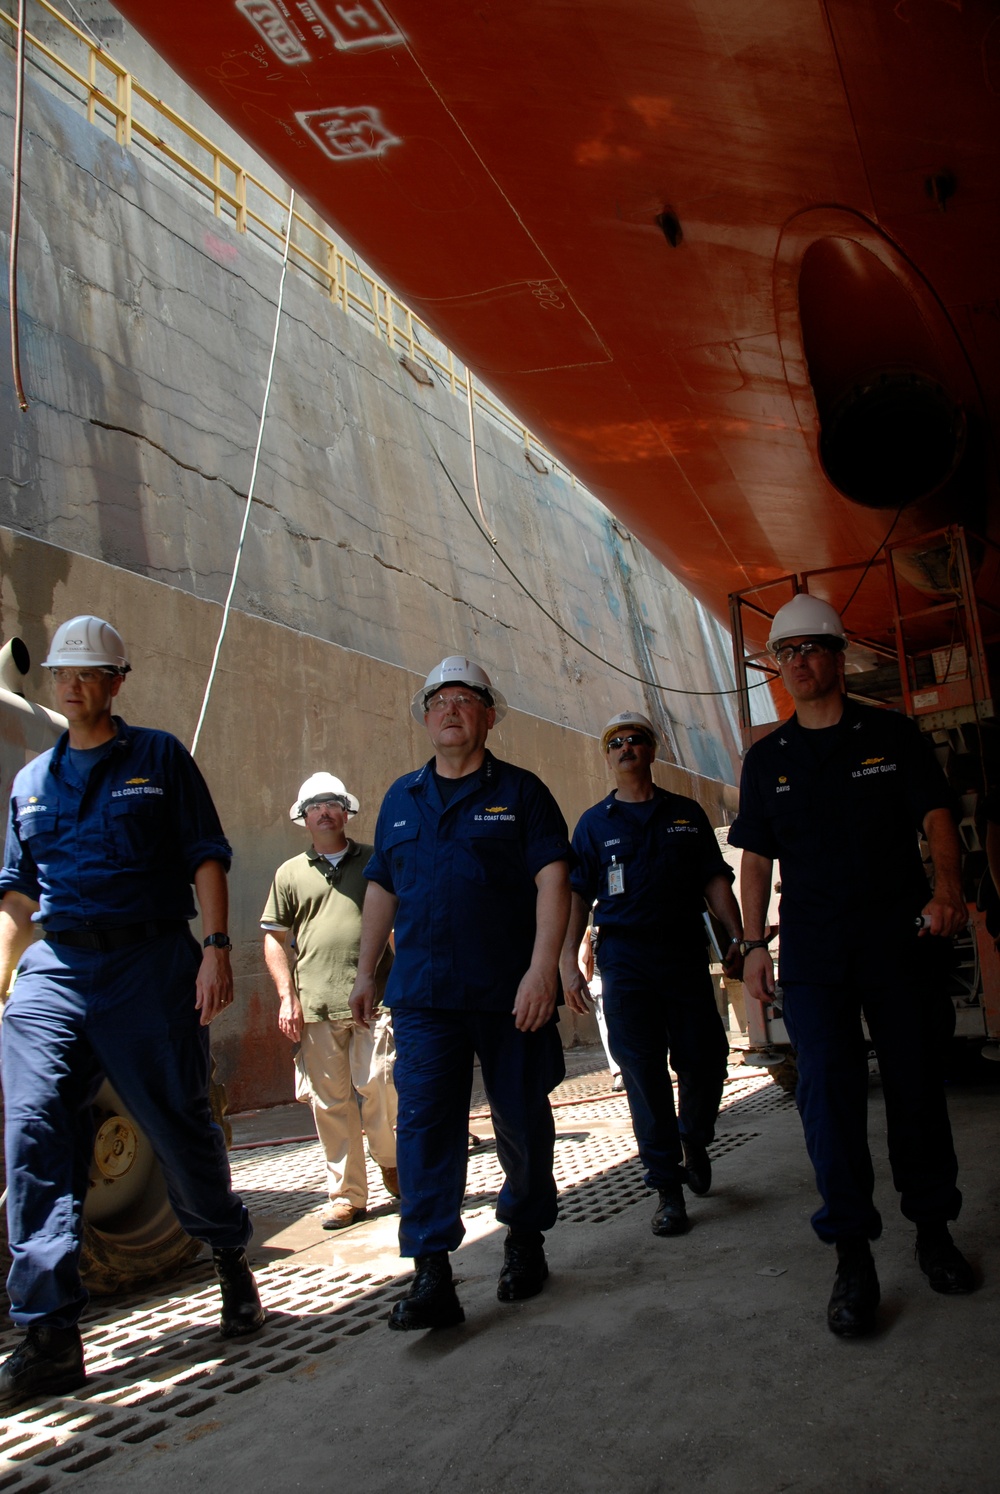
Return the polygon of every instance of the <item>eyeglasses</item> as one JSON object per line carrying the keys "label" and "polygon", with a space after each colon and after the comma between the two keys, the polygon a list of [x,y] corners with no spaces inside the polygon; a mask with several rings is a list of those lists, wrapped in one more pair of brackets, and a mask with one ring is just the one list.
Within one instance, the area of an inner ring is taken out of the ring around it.
{"label": "eyeglasses", "polygon": [[819,653],[828,653],[834,651],[828,642],[820,640],[807,640],[798,644],[785,644],[774,650],[774,656],[780,665],[787,665],[798,655],[807,658]]}
{"label": "eyeglasses", "polygon": [[616,736],[609,739],[607,746],[608,750],[617,750],[625,746],[651,745],[649,737],[643,733],[634,733],[623,736]]}
{"label": "eyeglasses", "polygon": [[425,713],[431,713],[436,714],[445,712],[453,707],[459,709],[467,709],[473,706],[484,706],[488,708],[487,701],[482,695],[474,694],[456,694],[446,697],[436,695],[426,702],[424,707]]}
{"label": "eyeglasses", "polygon": [[314,799],[308,802],[303,808],[303,813],[308,813],[310,810],[319,808],[338,807],[347,813],[348,807],[347,803],[343,798],[330,796],[319,799]]}
{"label": "eyeglasses", "polygon": [[53,667],[49,672],[54,681],[58,684],[69,684],[76,683],[86,685],[93,684],[104,678],[117,676],[118,672],[115,668],[87,668],[79,669],[68,667]]}

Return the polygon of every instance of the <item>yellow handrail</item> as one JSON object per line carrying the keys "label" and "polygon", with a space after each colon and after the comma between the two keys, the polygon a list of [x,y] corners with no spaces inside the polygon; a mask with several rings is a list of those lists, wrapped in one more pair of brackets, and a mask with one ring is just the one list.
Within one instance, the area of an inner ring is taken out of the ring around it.
{"label": "yellow handrail", "polygon": [[[246,233],[250,223],[283,247],[287,201],[137,80],[133,74],[47,0],[33,2],[87,50],[86,76],[39,38],[26,31],[26,44],[82,92],[88,123],[112,127],[118,145],[130,149],[137,138],[198,187],[211,200],[216,217],[230,217],[237,232]],[[421,361],[435,371],[453,393],[467,398],[465,368],[443,344],[437,334],[387,287],[362,269],[325,230],[294,210],[290,257],[346,313],[360,317],[393,352]],[[523,443],[525,453],[560,471],[573,484],[577,479],[522,423],[474,382],[475,404]],[[166,124],[208,157],[207,170],[160,133]],[[16,32],[17,18],[0,7],[0,19]],[[149,123],[135,116],[137,102],[150,111]],[[441,355],[421,340],[421,334],[444,350]],[[267,217],[267,206],[278,210],[274,222]]]}

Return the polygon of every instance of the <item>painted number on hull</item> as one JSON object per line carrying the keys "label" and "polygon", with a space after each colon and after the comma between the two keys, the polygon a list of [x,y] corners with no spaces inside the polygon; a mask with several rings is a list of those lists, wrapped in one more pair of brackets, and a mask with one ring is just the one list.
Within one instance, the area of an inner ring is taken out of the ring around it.
{"label": "painted number on hull", "polygon": [[278,59],[289,65],[300,65],[310,61],[310,55],[297,34],[292,28],[273,0],[237,0],[237,7],[255,29]]}
{"label": "painted number on hull", "polygon": [[350,0],[346,3],[316,7],[328,22],[335,39],[335,44],[339,49],[347,50],[396,45],[403,42],[404,38],[378,0]]}
{"label": "painted number on hull", "polygon": [[384,124],[378,109],[367,106],[343,106],[315,111],[297,112],[296,117],[301,126],[330,159],[336,161],[378,156],[391,147],[402,143]]}
{"label": "painted number on hull", "polygon": [[353,51],[394,46],[404,43],[405,39],[378,0],[346,0],[342,3],[317,4],[307,0],[236,0],[236,7],[255,29],[273,54],[287,66],[300,66],[312,60],[305,38],[322,53],[332,43],[336,50]]}

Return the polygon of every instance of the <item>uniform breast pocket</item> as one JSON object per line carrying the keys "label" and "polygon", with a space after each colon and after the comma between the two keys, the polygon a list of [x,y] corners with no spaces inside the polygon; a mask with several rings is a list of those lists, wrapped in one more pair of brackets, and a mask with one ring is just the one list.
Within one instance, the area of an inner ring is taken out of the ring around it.
{"label": "uniform breast pocket", "polygon": [[37,866],[44,862],[48,850],[57,844],[59,831],[58,814],[53,810],[42,813],[19,812],[17,820],[18,836],[24,846],[28,848]]}
{"label": "uniform breast pocket", "polygon": [[384,853],[391,875],[394,890],[397,896],[412,886],[416,875],[417,851],[419,836],[419,826],[405,826],[398,829],[386,837]]}
{"label": "uniform breast pocket", "polygon": [[625,892],[627,876],[626,862],[634,875],[635,865],[632,855],[634,849],[631,837],[618,835],[612,843],[601,845],[599,859],[600,867],[598,895],[601,897],[618,896]]}
{"label": "uniform breast pocket", "polygon": [[481,883],[490,882],[516,881],[524,875],[524,860],[516,823],[507,821],[476,822],[461,844],[462,859],[464,872],[470,881]]}
{"label": "uniform breast pocket", "polygon": [[114,862],[121,866],[138,868],[147,866],[151,860],[163,854],[167,846],[168,824],[166,805],[160,796],[139,797],[112,801],[108,808],[107,823],[109,850]]}

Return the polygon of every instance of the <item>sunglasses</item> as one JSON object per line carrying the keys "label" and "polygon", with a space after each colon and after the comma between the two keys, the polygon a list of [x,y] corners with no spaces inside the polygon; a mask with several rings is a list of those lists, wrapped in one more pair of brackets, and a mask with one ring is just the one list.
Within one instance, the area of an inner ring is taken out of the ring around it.
{"label": "sunglasses", "polygon": [[607,750],[616,750],[626,745],[634,747],[639,745],[650,746],[650,738],[644,733],[633,733],[622,736],[615,736],[608,740]]}
{"label": "sunglasses", "polygon": [[773,649],[774,656],[780,665],[787,665],[798,655],[807,658],[815,654],[833,652],[837,651],[837,645],[823,639],[805,640],[799,644],[785,644]]}

